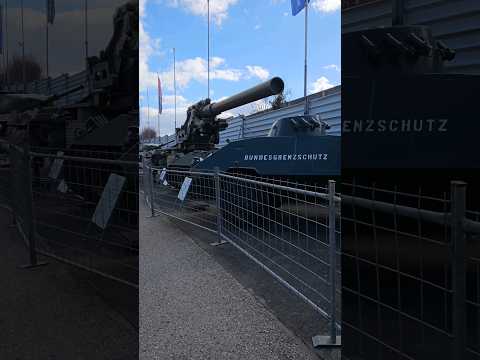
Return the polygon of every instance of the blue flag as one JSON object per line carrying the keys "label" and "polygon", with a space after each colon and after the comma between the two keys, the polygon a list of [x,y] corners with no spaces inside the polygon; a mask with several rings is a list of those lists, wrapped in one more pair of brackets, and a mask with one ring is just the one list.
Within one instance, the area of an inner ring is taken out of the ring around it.
{"label": "blue flag", "polygon": [[292,10],[292,15],[294,16],[298,14],[305,6],[306,3],[310,1],[311,0],[291,0]]}
{"label": "blue flag", "polygon": [[47,0],[47,22],[51,24],[53,24],[55,16],[55,1],[53,0]]}

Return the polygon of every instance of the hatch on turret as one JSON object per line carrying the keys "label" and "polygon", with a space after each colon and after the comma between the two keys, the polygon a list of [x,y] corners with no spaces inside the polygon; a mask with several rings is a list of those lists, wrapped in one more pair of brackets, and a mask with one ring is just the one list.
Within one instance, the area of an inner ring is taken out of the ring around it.
{"label": "hatch on turret", "polygon": [[277,120],[273,123],[268,135],[269,137],[288,136],[322,136],[326,135],[326,130],[330,129],[330,127],[326,122],[322,121],[319,115],[304,115],[302,116],[285,117]]}

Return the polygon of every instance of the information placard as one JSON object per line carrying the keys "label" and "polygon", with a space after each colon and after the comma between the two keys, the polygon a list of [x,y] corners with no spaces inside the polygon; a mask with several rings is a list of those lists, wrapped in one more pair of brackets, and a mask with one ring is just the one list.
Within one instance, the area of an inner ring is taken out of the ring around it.
{"label": "information placard", "polygon": [[160,181],[162,181],[162,183],[165,179],[166,174],[166,170],[167,169],[163,168],[160,174]]}
{"label": "information placard", "polygon": [[[62,168],[64,160],[60,158],[56,158],[53,162],[50,169],[48,177],[53,180],[57,180],[58,177]],[[60,151],[56,153],[58,156],[62,156],[65,154],[64,153]]]}
{"label": "information placard", "polygon": [[123,177],[116,174],[110,174],[108,181],[104,189],[96,208],[91,221],[101,228],[105,229],[107,225],[123,187],[126,179]]}
{"label": "information placard", "polygon": [[192,179],[188,177],[185,177],[184,181],[178,194],[178,199],[179,199],[183,202],[187,194],[192,181]]}

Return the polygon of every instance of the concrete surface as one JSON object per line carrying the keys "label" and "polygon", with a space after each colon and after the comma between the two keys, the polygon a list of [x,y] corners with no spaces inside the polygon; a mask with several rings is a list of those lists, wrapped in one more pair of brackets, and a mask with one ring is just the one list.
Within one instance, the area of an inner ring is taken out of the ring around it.
{"label": "concrete surface", "polygon": [[27,251],[15,228],[10,227],[11,216],[8,211],[0,207],[0,334],[0,360],[52,360],[56,359],[89,360],[130,360],[138,358],[138,333],[135,327],[126,317],[120,315],[95,288],[100,284],[87,273],[51,259],[40,258],[50,264],[46,266],[32,269],[23,269],[18,266],[27,262]]}
{"label": "concrete surface", "polygon": [[240,359],[244,360],[253,359],[305,359],[318,360],[318,356],[298,337],[289,330],[250,292],[246,289],[209,254],[203,249],[188,235],[164,216],[148,218],[149,214],[142,201],[140,205],[140,359],[190,359]]}

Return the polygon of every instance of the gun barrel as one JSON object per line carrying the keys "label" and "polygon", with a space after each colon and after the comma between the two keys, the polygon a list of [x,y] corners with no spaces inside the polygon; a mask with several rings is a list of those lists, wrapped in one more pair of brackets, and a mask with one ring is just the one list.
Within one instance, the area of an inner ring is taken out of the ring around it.
{"label": "gun barrel", "polygon": [[52,96],[48,98],[47,102],[52,102],[61,99],[61,98],[71,94],[80,90],[84,89],[84,85],[79,85],[66,91],[65,92],[53,95]]}
{"label": "gun barrel", "polygon": [[207,105],[200,113],[201,116],[215,116],[223,112],[267,97],[281,93],[284,88],[284,83],[282,79],[278,77],[275,77],[271,79],[244,91],[218,102]]}

